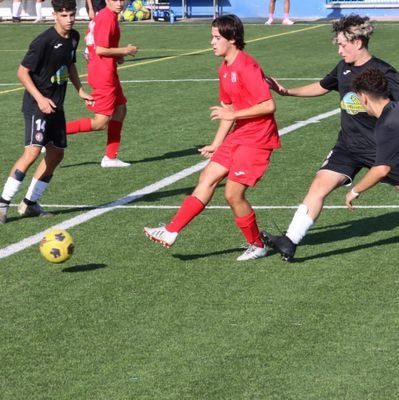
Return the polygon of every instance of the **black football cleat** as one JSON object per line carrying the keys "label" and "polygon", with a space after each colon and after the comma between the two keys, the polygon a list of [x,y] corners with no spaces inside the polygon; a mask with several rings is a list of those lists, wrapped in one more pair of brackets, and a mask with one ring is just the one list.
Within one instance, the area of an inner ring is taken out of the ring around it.
{"label": "black football cleat", "polygon": [[265,245],[269,247],[274,249],[280,253],[284,261],[292,261],[293,257],[294,257],[297,245],[292,242],[286,235],[275,236],[265,231],[261,231],[261,237]]}

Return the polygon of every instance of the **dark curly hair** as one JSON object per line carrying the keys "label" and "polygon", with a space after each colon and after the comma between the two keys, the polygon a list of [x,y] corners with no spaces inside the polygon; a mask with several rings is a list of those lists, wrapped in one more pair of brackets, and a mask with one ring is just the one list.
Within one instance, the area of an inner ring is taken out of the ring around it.
{"label": "dark curly hair", "polygon": [[384,73],[380,70],[376,69],[367,69],[360,74],[353,78],[351,85],[353,90],[357,93],[366,93],[371,96],[375,98],[389,98],[389,91],[388,82],[386,78]]}

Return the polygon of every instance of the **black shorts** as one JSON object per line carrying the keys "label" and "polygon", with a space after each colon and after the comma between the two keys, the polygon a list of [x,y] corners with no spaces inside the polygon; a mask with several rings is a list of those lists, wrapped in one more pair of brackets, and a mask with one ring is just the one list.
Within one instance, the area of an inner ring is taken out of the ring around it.
{"label": "black shorts", "polygon": [[[370,169],[374,164],[374,160],[369,157],[361,157],[358,155],[353,154],[339,146],[335,146],[328,155],[319,170],[327,170],[339,173],[347,177],[344,185],[349,185],[353,180],[359,171],[363,168]],[[395,186],[399,185],[399,168],[393,168],[389,174],[381,182],[390,184]]]}
{"label": "black shorts", "polygon": [[66,131],[66,123],[64,111],[60,110],[50,114],[38,113],[32,114],[24,113],[25,123],[25,146],[34,145],[41,146],[45,146],[50,143],[59,148],[67,148]]}

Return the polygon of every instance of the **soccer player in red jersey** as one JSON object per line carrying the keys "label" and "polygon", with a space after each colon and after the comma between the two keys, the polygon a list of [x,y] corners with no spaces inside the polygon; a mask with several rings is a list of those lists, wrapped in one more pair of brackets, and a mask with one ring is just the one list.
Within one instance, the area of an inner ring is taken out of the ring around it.
{"label": "soccer player in red jersey", "polygon": [[199,148],[200,154],[211,160],[200,175],[198,183],[192,194],[185,199],[180,208],[169,224],[158,228],[144,228],[145,234],[152,240],[169,247],[174,243],[179,232],[196,216],[200,213],[210,201],[218,184],[226,177],[225,199],[233,211],[235,222],[249,245],[247,249],[237,260],[242,261],[255,259],[266,256],[266,250],[261,239],[254,211],[245,196],[246,190],[256,185],[267,169],[273,149],[281,147],[274,113],[276,108],[262,69],[253,58],[243,51],[245,45],[243,24],[236,15],[226,15],[216,18],[212,23],[211,33],[212,37],[211,43],[215,56],[223,57],[224,61],[219,69],[219,95],[222,106],[211,107],[211,120],[221,120],[212,144]]}
{"label": "soccer player in red jersey", "polygon": [[124,47],[119,47],[120,31],[118,20],[118,14],[123,10],[124,0],[106,0],[106,7],[99,11],[89,25],[89,29],[86,35],[86,44],[89,50],[88,65],[88,82],[93,90],[92,94],[94,101],[86,103],[88,108],[95,113],[92,118],[84,118],[73,121],[67,123],[67,134],[75,134],[79,132],[85,132],[101,130],[107,130],[107,137],[106,153],[101,162],[101,167],[126,167],[131,164],[122,161],[117,158],[121,140],[121,133],[124,120],[127,112],[126,105],[127,101],[124,95],[117,72],[117,64],[122,63],[125,56],[136,54],[138,48],[130,44]]}

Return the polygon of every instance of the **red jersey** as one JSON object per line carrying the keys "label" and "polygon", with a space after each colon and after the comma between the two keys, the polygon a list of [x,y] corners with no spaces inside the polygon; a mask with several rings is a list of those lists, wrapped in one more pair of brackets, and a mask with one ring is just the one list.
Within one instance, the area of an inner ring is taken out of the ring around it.
{"label": "red jersey", "polygon": [[95,50],[96,46],[107,48],[114,48],[119,47],[120,31],[118,20],[118,16],[107,7],[105,7],[99,12],[89,24],[89,28],[85,38],[87,47],[89,52],[88,65],[88,84],[101,82],[103,86],[113,85],[117,76],[117,58],[113,57],[104,57],[96,54]]}
{"label": "red jersey", "polygon": [[[262,102],[273,99],[263,71],[254,59],[243,51],[239,51],[237,56],[233,63],[228,66],[226,61],[219,67],[219,97],[221,102],[232,105],[236,111],[251,107]],[[229,134],[228,139],[239,144],[268,149],[279,148],[281,145],[276,122],[273,114],[259,117],[237,120],[233,131]]]}

